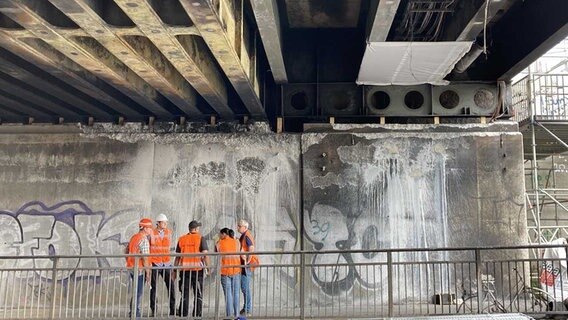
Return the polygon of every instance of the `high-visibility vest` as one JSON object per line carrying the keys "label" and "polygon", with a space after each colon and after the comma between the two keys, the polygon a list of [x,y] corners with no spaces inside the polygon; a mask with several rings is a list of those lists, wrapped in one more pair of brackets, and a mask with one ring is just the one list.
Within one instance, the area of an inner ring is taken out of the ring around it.
{"label": "high-visibility vest", "polygon": [[[249,230],[247,230],[241,237],[241,241],[240,239],[242,251],[247,252],[249,252],[249,247],[246,242],[246,237],[248,237],[252,243],[252,246],[255,246],[255,242]],[[246,256],[251,258],[250,259],[249,266],[251,271],[255,271],[254,270],[259,264],[259,260],[257,256],[255,255]]]}
{"label": "high-visibility vest", "polygon": [[[179,238],[178,243],[179,248],[180,246],[181,253],[199,253],[202,238],[200,234],[196,233],[189,233]],[[183,270],[191,270],[193,271],[198,270],[202,270],[203,267],[202,258],[201,256],[194,256],[190,257],[181,257],[180,261],[181,261],[180,265],[184,267]]]}
{"label": "high-visibility vest", "polygon": [[[137,233],[131,237],[128,247],[128,253],[131,254],[139,254],[141,253],[140,248],[139,246],[141,241],[143,241],[146,236],[147,235],[141,232]],[[127,268],[133,268],[134,266],[135,261],[135,257],[127,257]],[[144,266],[143,262],[143,258],[138,257],[138,262],[139,268],[143,268]]]}
{"label": "high-visibility vest", "polygon": [[164,233],[163,239],[160,235],[158,229],[153,229],[150,241],[150,254],[164,254],[161,256],[154,256],[150,258],[151,263],[157,264],[162,263],[168,263],[171,261],[170,257],[170,253],[172,234],[171,230],[167,229],[163,229]]}
{"label": "high-visibility vest", "polygon": [[239,246],[238,241],[229,237],[227,237],[218,241],[217,248],[218,252],[223,253],[236,253],[236,255],[225,255],[221,256],[221,275],[232,276],[240,273],[241,271],[239,265],[241,264],[240,260],[240,256],[238,254],[239,250]]}

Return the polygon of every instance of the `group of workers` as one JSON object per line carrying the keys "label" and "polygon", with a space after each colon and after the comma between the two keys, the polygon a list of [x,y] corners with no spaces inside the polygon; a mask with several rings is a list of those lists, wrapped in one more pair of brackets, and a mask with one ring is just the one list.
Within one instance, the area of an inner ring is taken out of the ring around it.
{"label": "group of workers", "polygon": [[[137,276],[136,309],[136,318],[140,317],[140,306],[144,288],[144,283],[150,284],[150,301],[151,317],[156,314],[156,298],[157,278],[161,276],[169,293],[169,315],[187,317],[189,313],[189,301],[194,300],[192,317],[202,318],[203,292],[203,281],[211,266],[208,251],[207,243],[199,232],[200,222],[193,220],[188,225],[189,232],[179,238],[176,248],[176,253],[193,255],[177,255],[172,265],[170,254],[170,250],[172,242],[172,231],[167,228],[168,220],[164,214],[159,214],[156,219],[156,228],[150,218],[144,218],[139,221],[139,232],[132,236],[128,245],[126,253],[140,255],[152,254],[148,257],[137,257],[129,255],[127,259],[127,268],[133,269],[138,259],[138,274],[131,273],[131,277]],[[232,229],[226,228],[220,229],[219,238],[215,246],[215,251],[223,254],[219,256],[220,264],[221,284],[224,292],[227,317],[248,316],[252,313],[252,296],[250,287],[253,269],[258,265],[258,257],[249,253],[255,250],[253,238],[249,230],[249,223],[244,220],[240,220],[237,225],[240,238],[235,240],[235,233]],[[179,274],[179,287],[182,295],[179,307],[176,311],[176,298],[175,281]],[[243,307],[239,312],[239,288],[243,294],[244,302]],[[190,291],[194,296],[190,300]]]}

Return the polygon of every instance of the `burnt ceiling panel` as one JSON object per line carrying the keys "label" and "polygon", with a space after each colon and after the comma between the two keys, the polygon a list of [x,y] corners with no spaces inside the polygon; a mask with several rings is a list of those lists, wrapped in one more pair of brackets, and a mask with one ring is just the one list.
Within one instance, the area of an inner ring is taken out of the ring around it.
{"label": "burnt ceiling panel", "polygon": [[353,28],[357,27],[359,20],[359,15],[361,8],[361,0],[335,0],[331,1],[327,0],[285,0],[288,24],[290,28]]}

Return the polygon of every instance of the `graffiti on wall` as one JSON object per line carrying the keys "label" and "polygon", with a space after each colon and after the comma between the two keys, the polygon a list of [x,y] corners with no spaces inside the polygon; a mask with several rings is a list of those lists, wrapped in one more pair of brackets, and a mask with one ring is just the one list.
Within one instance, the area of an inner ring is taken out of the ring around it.
{"label": "graffiti on wall", "polygon": [[[315,254],[312,258],[313,267],[311,273],[314,285],[327,295],[342,296],[363,291],[385,291],[387,272],[385,264],[388,256],[384,253],[370,252],[357,253],[352,251],[399,248],[438,248],[451,246],[486,245],[499,240],[506,234],[516,241],[522,239],[526,224],[521,188],[498,188],[502,186],[517,186],[520,181],[513,172],[520,167],[520,163],[490,158],[500,147],[499,140],[483,140],[481,147],[476,140],[467,138],[441,141],[423,135],[419,138],[402,138],[384,140],[349,134],[336,134],[318,137],[317,144],[309,145],[304,152],[304,172],[305,208],[303,216],[306,241],[315,251],[340,250],[345,252]],[[430,262],[455,259],[451,253],[406,252],[393,255],[393,262],[416,261]],[[394,277],[411,281],[421,281],[430,270],[415,270],[394,270]],[[489,154],[490,164],[482,167],[468,149],[475,144],[474,150],[480,150]],[[480,191],[478,177],[487,173],[487,188]],[[414,292],[404,293],[410,297],[418,297],[424,294],[418,287]],[[456,230],[465,231],[456,240]],[[477,234],[484,234],[487,238],[479,238]],[[374,264],[370,269],[364,264]]]}
{"label": "graffiti on wall", "polygon": [[[28,202],[15,211],[0,211],[0,255],[15,256],[57,256],[67,255],[74,256],[83,255],[88,256],[120,254],[136,229],[139,212],[135,210],[124,210],[111,214],[107,214],[102,211],[94,211],[81,201],[73,200],[50,205],[37,201]],[[67,271],[60,271],[56,276],[58,280],[66,279],[71,276],[80,277],[80,273],[75,273],[72,269],[115,266],[124,266],[124,260],[119,258],[104,258],[77,258],[61,259],[58,263],[58,267],[71,269]],[[2,260],[3,268],[49,268],[53,265],[50,259],[37,259]],[[44,277],[52,277],[50,273]]]}
{"label": "graffiti on wall", "polygon": [[[203,146],[185,145],[158,145],[156,153],[157,160],[152,157],[137,158],[130,166],[136,168],[148,166],[147,161],[157,161],[152,181],[146,183],[139,189],[126,188],[125,195],[136,192],[145,196],[143,208],[151,207],[151,217],[163,212],[168,216],[175,239],[188,232],[188,222],[195,219],[203,223],[201,231],[211,250],[222,226],[236,228],[238,219],[245,218],[251,223],[258,250],[277,251],[293,251],[299,244],[298,218],[299,194],[297,168],[297,160],[278,148],[265,154],[246,151],[239,153],[227,151],[225,146],[208,144]],[[92,288],[100,288],[118,273],[99,272],[93,277],[93,269],[98,267],[125,268],[124,258],[109,258],[105,255],[121,254],[131,235],[137,231],[136,225],[142,213],[139,208],[116,211],[108,208],[123,208],[121,199],[109,199],[109,204],[102,210],[91,205],[89,201],[99,202],[99,194],[83,195],[79,200],[52,203],[32,201],[17,209],[0,211],[0,254],[10,256],[91,255],[95,258],[58,259],[58,267],[70,270],[58,272],[55,277],[63,286],[73,288],[74,283],[93,284]],[[297,284],[297,275],[292,268],[281,268],[280,274],[258,274],[257,284],[274,283],[286,290],[293,290]],[[52,268],[53,259],[4,260],[4,268]],[[32,272],[19,275],[28,285],[43,286],[53,278],[51,272],[43,273]],[[275,259],[284,264],[293,263],[291,254],[262,258],[262,264],[268,265]],[[128,276],[122,276],[119,280],[123,289],[128,283]],[[206,287],[216,280],[212,276],[205,279]],[[128,198],[124,203],[139,203],[138,198]]]}
{"label": "graffiti on wall", "polygon": [[[326,295],[341,296],[357,287],[367,290],[381,290],[386,283],[387,272],[377,263],[386,263],[386,254],[374,252],[355,253],[351,251],[400,248],[445,247],[448,242],[448,209],[446,161],[448,157],[446,146],[428,141],[410,143],[409,139],[390,140],[389,143],[346,134],[324,136],[319,143],[309,147],[304,153],[306,176],[305,181],[306,195],[304,216],[305,236],[316,251],[341,250],[346,252],[333,254],[315,254],[313,258],[312,280]],[[417,259],[428,261],[431,257],[420,253],[399,254],[394,260]],[[376,264],[371,268],[363,267],[366,264]]]}
{"label": "graffiti on wall", "polygon": [[[338,139],[329,139],[318,145],[317,150],[305,152],[304,194],[300,194],[297,161],[276,152],[271,156],[235,155],[225,150],[202,152],[191,149],[176,158],[171,150],[159,150],[165,159],[155,169],[151,195],[152,211],[168,213],[173,224],[177,221],[176,238],[187,231],[187,223],[194,218],[203,222],[202,234],[210,241],[214,241],[220,227],[234,226],[239,218],[247,218],[252,224],[259,250],[291,251],[299,247],[299,220],[303,220],[306,249],[324,250],[346,250],[339,254],[314,254],[312,262],[326,266],[311,268],[311,278],[315,289],[332,296],[343,295],[359,287],[369,290],[384,290],[386,271],[379,267],[372,269],[362,268],[360,264],[385,263],[386,255],[373,252],[357,253],[348,251],[408,247],[441,247],[448,244],[448,185],[459,183],[466,191],[473,176],[446,166],[449,152],[446,143],[422,142],[412,145],[405,141],[372,143],[351,135],[343,144],[329,147],[324,144]],[[70,269],[112,266],[124,267],[123,258],[101,258],[105,255],[122,253],[124,246],[134,231],[141,211],[130,209],[110,213],[89,208],[84,202],[74,200],[52,204],[33,201],[14,211],[0,211],[0,254],[9,256],[82,255],[100,255],[100,258],[77,258],[62,260],[60,265]],[[271,283],[295,290],[297,283],[297,273],[294,268],[286,268],[277,276],[267,272],[256,276],[259,284]],[[513,199],[499,197],[479,198],[475,202],[497,212]],[[50,259],[29,259],[14,267],[52,267]],[[59,280],[82,277],[80,273],[63,271],[55,276]],[[291,254],[278,261],[262,260],[266,266],[274,262],[285,264],[294,262]],[[436,258],[425,254],[414,258],[429,261]],[[304,201],[305,211],[299,214],[299,201]],[[518,212],[522,214],[522,204],[516,205]],[[176,145],[161,148],[183,149]],[[397,256],[399,262],[405,256]]]}

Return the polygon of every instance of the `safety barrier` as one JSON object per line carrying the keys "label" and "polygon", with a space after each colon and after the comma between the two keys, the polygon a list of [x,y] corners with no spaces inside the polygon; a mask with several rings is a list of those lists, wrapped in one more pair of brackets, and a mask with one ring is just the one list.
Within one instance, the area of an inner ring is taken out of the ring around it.
{"label": "safety barrier", "polygon": [[531,115],[531,103],[534,107],[534,115],[541,120],[568,120],[568,74],[532,74],[516,82],[512,87],[512,102],[515,113],[514,120],[520,122],[529,119]]}
{"label": "safety barrier", "polygon": [[[343,251],[257,252],[261,263],[251,275],[252,309],[247,319],[288,319],[373,318],[377,317],[489,313],[568,314],[563,302],[567,298],[566,259],[548,254],[562,252],[567,247],[547,245],[485,248],[408,249]],[[41,318],[48,319],[71,318],[135,318],[136,314],[130,314],[130,307],[136,305],[137,299],[132,294],[140,285],[143,290],[140,318],[149,318],[152,314],[149,296],[151,286],[130,275],[139,271],[137,266],[132,270],[124,268],[125,255],[102,256],[32,256],[0,257],[0,318]],[[222,319],[226,317],[225,301],[220,276],[219,253],[208,253],[212,262],[204,276],[202,293],[203,301],[201,318],[193,315],[196,298],[195,291],[189,284],[189,307],[184,319]],[[170,318],[168,291],[162,277],[157,277],[155,317]],[[179,310],[181,292],[185,283],[180,282],[181,269],[174,267],[178,278],[172,283],[175,287],[175,309]],[[538,258],[547,250],[546,259],[531,258],[530,251],[536,249]],[[239,310],[243,304],[240,292]]]}

